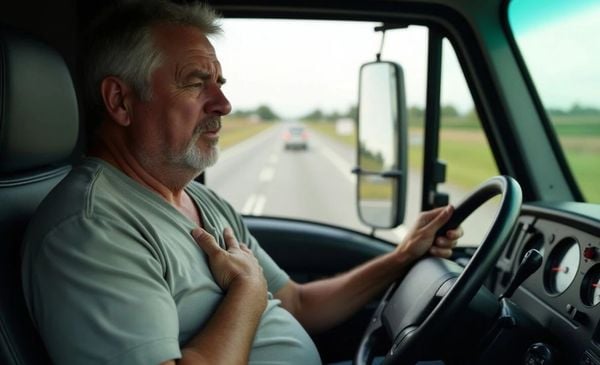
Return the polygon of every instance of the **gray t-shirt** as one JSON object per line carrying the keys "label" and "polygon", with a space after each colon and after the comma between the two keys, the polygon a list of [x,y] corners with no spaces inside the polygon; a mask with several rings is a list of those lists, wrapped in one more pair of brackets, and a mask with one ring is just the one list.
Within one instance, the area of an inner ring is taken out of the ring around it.
{"label": "gray t-shirt", "polygon": [[[144,187],[104,161],[97,159],[87,159],[75,169],[45,198],[28,228],[23,263],[23,286],[28,307],[53,360],[58,364],[154,364],[181,357],[180,348],[200,330],[220,303],[225,294],[214,281],[205,255],[189,234],[196,225],[155,193]],[[241,219],[227,203],[199,183],[191,183],[186,189],[201,211],[205,229],[223,245],[222,230],[231,227],[239,241],[248,244],[263,268],[269,291],[269,299],[254,341],[250,357],[250,364],[320,364],[319,355],[312,341],[300,324],[271,295],[283,286],[289,278],[260,247]]]}

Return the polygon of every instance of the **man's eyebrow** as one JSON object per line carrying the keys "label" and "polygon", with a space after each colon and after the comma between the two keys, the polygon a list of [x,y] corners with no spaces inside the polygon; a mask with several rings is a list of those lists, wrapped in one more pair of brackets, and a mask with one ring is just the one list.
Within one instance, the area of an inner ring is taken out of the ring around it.
{"label": "man's eyebrow", "polygon": [[[195,77],[200,79],[204,81],[204,80],[208,80],[212,77],[210,73],[198,70],[194,70],[188,74],[188,78],[191,77]],[[222,85],[226,83],[226,79],[221,76],[218,76],[216,82]]]}

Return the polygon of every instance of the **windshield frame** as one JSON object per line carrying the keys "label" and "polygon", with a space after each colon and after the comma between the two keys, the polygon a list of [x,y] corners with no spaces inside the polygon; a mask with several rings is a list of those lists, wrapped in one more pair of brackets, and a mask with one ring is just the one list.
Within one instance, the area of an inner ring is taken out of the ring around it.
{"label": "windshield frame", "polygon": [[509,15],[509,8],[511,4],[520,0],[505,0],[502,9],[502,21],[507,38],[515,57],[517,63],[530,94],[546,135],[560,167],[563,175],[575,201],[580,202],[585,202],[584,196],[578,184],[574,174],[567,160],[566,156],[555,129],[543,103],[517,41],[510,22]]}

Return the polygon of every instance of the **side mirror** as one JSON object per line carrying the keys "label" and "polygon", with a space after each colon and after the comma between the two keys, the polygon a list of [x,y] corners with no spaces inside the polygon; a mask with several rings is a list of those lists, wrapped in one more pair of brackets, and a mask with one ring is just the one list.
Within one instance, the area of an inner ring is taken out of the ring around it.
{"label": "side mirror", "polygon": [[407,170],[406,166],[407,146],[407,124],[403,72],[399,65],[389,62],[374,62],[363,65],[360,70],[358,117],[358,167],[353,170],[358,176],[357,193],[358,214],[362,222],[374,228],[392,228],[402,223],[404,218]]}

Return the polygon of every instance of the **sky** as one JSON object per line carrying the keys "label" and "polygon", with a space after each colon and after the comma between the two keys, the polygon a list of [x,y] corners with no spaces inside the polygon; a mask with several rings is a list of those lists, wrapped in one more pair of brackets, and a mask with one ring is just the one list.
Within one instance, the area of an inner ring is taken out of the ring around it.
{"label": "sky", "polygon": [[[547,20],[553,24],[542,28],[539,23],[523,27],[523,36],[518,36],[517,40],[536,86],[545,105],[557,108],[568,109],[575,103],[585,106],[600,108],[600,42],[597,37],[600,32],[600,2],[596,1],[593,6],[586,8],[578,8],[582,11],[569,13],[564,19],[554,15]],[[580,3],[593,4],[589,0]]]}
{"label": "sky", "polygon": [[[329,113],[335,111],[344,112],[357,103],[359,72],[361,64],[374,61],[381,42],[381,35],[372,31],[378,23],[270,20],[234,20],[223,20],[224,34],[213,40],[227,83],[224,90],[235,109],[255,108],[258,104],[267,104],[277,112],[289,118],[300,117],[317,108]],[[386,45],[399,41],[412,44],[412,48],[403,48],[392,53],[384,49],[383,59],[404,57],[406,81],[415,84],[412,94],[408,95],[409,105],[421,100],[425,94],[424,78],[425,74],[426,33],[423,27],[409,30],[391,31],[386,35]]]}
{"label": "sky", "polygon": [[[381,34],[373,30],[378,23],[275,20],[224,19],[223,23],[224,33],[212,40],[222,64],[227,83],[224,90],[235,110],[254,109],[263,103],[285,118],[294,120],[318,108],[325,112],[346,112],[358,99],[359,68],[364,63],[374,61],[381,42]],[[530,22],[519,28],[524,34],[517,39],[527,63],[535,70],[532,76],[547,107],[569,108],[575,102],[588,106],[599,106],[600,102],[600,48],[595,37],[599,33],[600,6],[571,14],[570,20],[562,21],[556,12],[547,14],[545,21],[555,24],[542,28],[539,22]],[[425,97],[427,29],[423,27],[413,26],[406,29],[387,31],[382,59],[399,63],[404,71],[408,106],[423,106]],[[445,42],[444,49],[442,91],[442,104],[455,106],[460,112],[466,112],[473,108],[473,102],[450,44]],[[511,17],[525,24],[522,13],[531,14],[525,6],[522,11],[511,9]],[[574,40],[585,43],[584,47],[575,44]],[[591,72],[580,72],[587,68]]]}

